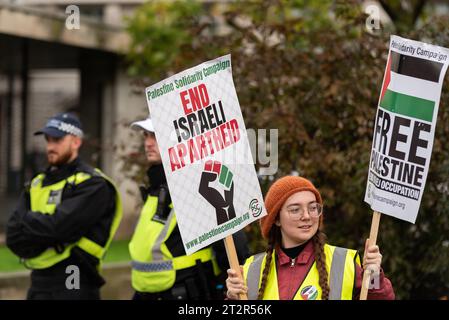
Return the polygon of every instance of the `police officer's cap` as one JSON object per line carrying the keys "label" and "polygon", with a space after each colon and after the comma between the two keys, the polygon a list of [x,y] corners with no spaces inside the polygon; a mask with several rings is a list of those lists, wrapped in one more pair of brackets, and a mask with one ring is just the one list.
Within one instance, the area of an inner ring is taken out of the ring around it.
{"label": "police officer's cap", "polygon": [[49,119],[46,124],[45,127],[40,130],[35,132],[34,135],[39,135],[44,134],[56,138],[60,138],[68,134],[71,134],[79,137],[83,137],[82,125],[79,119],[72,113],[64,112],[65,113],[60,113]]}

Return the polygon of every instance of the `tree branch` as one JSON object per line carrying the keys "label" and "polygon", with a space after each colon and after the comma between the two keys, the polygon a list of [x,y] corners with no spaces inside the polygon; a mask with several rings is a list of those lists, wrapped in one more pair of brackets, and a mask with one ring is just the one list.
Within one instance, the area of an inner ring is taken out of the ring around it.
{"label": "tree branch", "polygon": [[414,7],[412,19],[413,26],[414,26],[419,17],[423,11],[425,6],[427,2],[427,0],[419,0],[416,6]]}
{"label": "tree branch", "polygon": [[395,12],[391,6],[384,0],[379,0],[379,2],[384,10],[389,16],[393,22],[396,22],[398,18]]}

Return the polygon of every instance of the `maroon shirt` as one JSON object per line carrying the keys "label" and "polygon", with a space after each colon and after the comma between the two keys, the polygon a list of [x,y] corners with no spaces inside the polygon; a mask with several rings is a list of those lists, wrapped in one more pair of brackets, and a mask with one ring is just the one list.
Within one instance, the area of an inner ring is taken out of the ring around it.
{"label": "maroon shirt", "polygon": [[[314,261],[314,251],[312,241],[309,241],[296,259],[292,259],[285,254],[282,250],[276,250],[277,257],[276,262],[277,273],[279,293],[280,300],[292,300],[305,278]],[[385,277],[382,269],[381,268],[379,283],[379,289],[370,289],[368,292],[368,300],[394,300],[395,296],[393,288],[389,279]],[[356,280],[353,295],[353,299],[357,300],[359,297],[363,275],[363,269],[356,263]]]}

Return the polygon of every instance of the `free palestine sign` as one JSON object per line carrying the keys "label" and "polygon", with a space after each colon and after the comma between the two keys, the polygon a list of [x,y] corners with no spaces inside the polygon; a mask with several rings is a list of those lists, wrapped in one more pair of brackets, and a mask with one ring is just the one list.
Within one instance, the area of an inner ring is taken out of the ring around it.
{"label": "free palestine sign", "polygon": [[449,49],[403,38],[396,36],[392,36],[390,42],[390,49],[378,106],[375,123],[365,200],[373,210],[382,213],[404,220],[415,223],[426,182],[432,151],[439,104],[443,81],[449,62]]}

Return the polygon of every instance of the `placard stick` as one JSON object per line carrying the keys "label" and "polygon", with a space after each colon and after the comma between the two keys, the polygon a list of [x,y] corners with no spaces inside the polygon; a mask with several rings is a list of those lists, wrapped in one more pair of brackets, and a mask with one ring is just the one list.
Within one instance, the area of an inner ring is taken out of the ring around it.
{"label": "placard stick", "polygon": [[[230,267],[237,272],[238,277],[243,280],[243,276],[241,273],[240,267],[235,247],[234,242],[232,235],[229,235],[223,239],[224,241],[226,251]],[[240,294],[239,296],[240,300],[248,300],[247,295],[245,294]]]}
{"label": "placard stick", "polygon": [[[368,247],[375,245],[376,245],[379,226],[380,221],[381,213],[374,211],[373,214],[372,222],[371,226],[369,239],[368,243]],[[367,298],[368,290],[371,280],[370,273],[372,273],[367,270],[364,271],[361,290],[360,296],[360,300],[366,300]]]}

